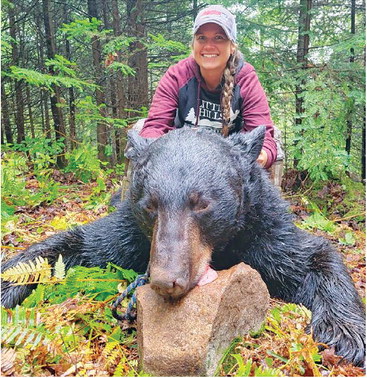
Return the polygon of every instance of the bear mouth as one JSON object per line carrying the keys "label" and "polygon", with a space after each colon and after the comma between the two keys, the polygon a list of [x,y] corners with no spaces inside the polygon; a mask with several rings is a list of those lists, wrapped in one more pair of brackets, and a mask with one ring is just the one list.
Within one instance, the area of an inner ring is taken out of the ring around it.
{"label": "bear mouth", "polygon": [[217,279],[218,275],[218,274],[215,270],[211,268],[209,264],[208,264],[204,272],[199,279],[199,280],[196,286],[204,286],[212,282]]}
{"label": "bear mouth", "polygon": [[172,303],[177,301],[184,297],[192,288],[197,287],[201,287],[206,285],[216,280],[218,276],[218,273],[213,268],[212,269],[208,263],[204,271],[195,285],[187,291],[179,294],[168,293],[165,291],[156,290],[160,296],[161,295],[165,300],[167,300]]}

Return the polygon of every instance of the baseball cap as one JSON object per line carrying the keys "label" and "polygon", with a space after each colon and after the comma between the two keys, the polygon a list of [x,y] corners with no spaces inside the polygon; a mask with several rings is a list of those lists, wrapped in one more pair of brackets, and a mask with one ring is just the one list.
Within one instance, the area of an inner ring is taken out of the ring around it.
{"label": "baseball cap", "polygon": [[194,35],[202,25],[209,23],[213,23],[217,24],[222,27],[227,36],[231,41],[235,42],[237,37],[237,28],[235,18],[227,9],[220,5],[212,5],[205,8],[199,12],[195,20],[193,30]]}

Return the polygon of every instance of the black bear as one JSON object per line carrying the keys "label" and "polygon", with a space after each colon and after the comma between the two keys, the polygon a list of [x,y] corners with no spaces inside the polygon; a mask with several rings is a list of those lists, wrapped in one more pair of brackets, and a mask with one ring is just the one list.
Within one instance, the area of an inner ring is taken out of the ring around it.
{"label": "black bear", "polygon": [[[46,257],[53,263],[61,253],[67,265],[104,266],[109,262],[138,271],[145,271],[150,260],[151,286],[160,294],[174,299],[184,295],[207,275],[210,266],[218,270],[228,268],[242,261],[259,271],[271,295],[290,302],[301,303],[312,311],[311,329],[315,339],[334,348],[337,353],[357,365],[364,365],[365,349],[365,320],[364,309],[340,256],[326,240],[302,231],[294,225],[286,203],[270,182],[265,171],[256,163],[264,139],[264,127],[260,127],[248,134],[234,134],[227,138],[208,132],[196,132],[184,129],[175,130],[152,142],[131,133],[127,156],[132,160],[133,168],[128,199],[120,204],[114,213],[93,223],[53,236],[41,243],[31,246],[28,250],[3,264],[5,270],[21,261],[33,260],[38,256]],[[28,286],[11,286],[9,282],[2,282],[2,305],[12,307],[21,302],[33,288]]]}

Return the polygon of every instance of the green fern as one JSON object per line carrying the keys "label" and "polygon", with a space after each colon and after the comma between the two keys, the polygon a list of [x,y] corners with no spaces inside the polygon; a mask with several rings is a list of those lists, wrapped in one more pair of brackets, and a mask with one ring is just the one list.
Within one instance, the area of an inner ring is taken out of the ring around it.
{"label": "green fern", "polygon": [[[96,267],[88,268],[80,266],[76,266],[69,269],[65,278],[61,281],[54,277],[43,285],[39,285],[23,303],[23,306],[32,307],[36,306],[42,301],[46,300],[51,304],[57,304],[61,303],[67,299],[72,298],[79,294],[83,294],[92,299],[103,301],[114,296],[118,293],[118,284],[124,280],[132,282],[138,274],[132,270],[126,270],[110,264],[106,269]],[[56,283],[63,283],[60,285],[53,285]]]}
{"label": "green fern", "polygon": [[120,360],[120,361],[116,367],[116,368],[113,374],[113,377],[121,377],[126,376],[126,364],[127,360],[125,356]]}

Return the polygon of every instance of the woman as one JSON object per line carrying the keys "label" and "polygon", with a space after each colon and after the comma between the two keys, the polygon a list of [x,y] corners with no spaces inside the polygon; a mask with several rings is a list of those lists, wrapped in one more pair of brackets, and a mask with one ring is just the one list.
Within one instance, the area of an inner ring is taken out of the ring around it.
{"label": "woman", "polygon": [[148,116],[140,133],[144,137],[158,137],[175,128],[188,126],[194,129],[205,128],[221,133],[225,136],[234,132],[244,132],[249,131],[260,125],[265,125],[267,130],[263,148],[257,162],[268,169],[277,158],[277,147],[274,138],[274,129],[266,96],[253,67],[244,61],[236,45],[237,30],[234,16],[221,5],[212,5],[202,10],[195,19],[193,31],[192,52],[191,56],[170,67],[159,83],[152,102]]}

